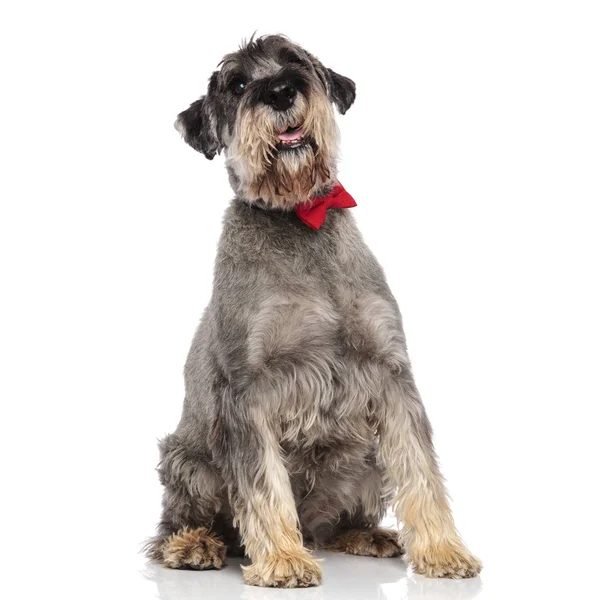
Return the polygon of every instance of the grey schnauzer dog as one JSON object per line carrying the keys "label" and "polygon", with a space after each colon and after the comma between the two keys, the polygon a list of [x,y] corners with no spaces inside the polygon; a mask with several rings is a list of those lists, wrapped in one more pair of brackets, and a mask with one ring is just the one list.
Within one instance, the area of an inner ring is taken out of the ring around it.
{"label": "grey schnauzer dog", "polygon": [[[411,372],[400,312],[379,265],[365,244],[348,209],[330,208],[322,227],[308,227],[295,210],[326,197],[336,185],[338,133],[333,106],[343,115],[356,99],[354,82],[326,67],[311,54],[280,35],[252,40],[235,53],[226,55],[210,79],[207,93],[179,115],[176,125],[187,143],[210,159],[223,150],[234,197],[226,213],[215,266],[213,295],[193,340],[185,368],[185,396],[182,418],[176,430],[161,442],[160,480],[164,487],[163,512],[156,536],[147,543],[147,555],[169,567],[200,570],[223,567],[226,554],[247,554],[252,563],[244,568],[245,581],[253,586],[302,587],[320,584],[322,569],[310,550],[319,547],[363,556],[391,557],[406,553],[416,572],[429,577],[471,578],[481,570],[481,563],[467,550],[455,527],[432,443],[432,431]],[[378,528],[382,517],[391,504],[403,526],[401,533]]]}

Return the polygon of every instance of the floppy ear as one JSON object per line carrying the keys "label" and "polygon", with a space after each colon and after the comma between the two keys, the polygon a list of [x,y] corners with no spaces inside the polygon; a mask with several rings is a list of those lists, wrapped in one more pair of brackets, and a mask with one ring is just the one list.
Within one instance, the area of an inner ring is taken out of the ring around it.
{"label": "floppy ear", "polygon": [[336,105],[341,114],[345,114],[353,103],[356,97],[356,85],[352,80],[339,74],[331,69],[327,68],[314,56],[309,53],[306,53],[312,64],[317,74],[325,86],[330,100]]}
{"label": "floppy ear", "polygon": [[337,73],[331,69],[326,68],[326,76],[328,83],[328,89],[330,98],[335,104],[342,115],[348,110],[353,103],[356,97],[356,84],[350,79]]}
{"label": "floppy ear", "polygon": [[217,72],[211,76],[207,94],[191,104],[189,108],[179,114],[175,122],[175,128],[180,132],[184,139],[191,147],[205,155],[208,159],[212,160],[216,153],[220,153],[223,147],[219,140],[217,130],[217,115],[215,109],[215,98],[217,83]]}

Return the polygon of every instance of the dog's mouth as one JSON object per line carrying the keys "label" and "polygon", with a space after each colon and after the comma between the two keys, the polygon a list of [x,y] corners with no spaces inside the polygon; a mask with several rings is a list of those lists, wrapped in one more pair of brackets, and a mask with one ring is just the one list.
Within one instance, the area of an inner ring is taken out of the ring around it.
{"label": "dog's mouth", "polygon": [[278,134],[279,142],[277,146],[279,150],[283,150],[296,149],[306,144],[306,140],[302,125],[296,126],[289,126]]}

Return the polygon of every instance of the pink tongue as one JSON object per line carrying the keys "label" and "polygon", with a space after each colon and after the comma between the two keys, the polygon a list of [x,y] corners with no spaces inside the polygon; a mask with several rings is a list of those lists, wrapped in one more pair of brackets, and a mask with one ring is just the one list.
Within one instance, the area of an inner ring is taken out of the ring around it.
{"label": "pink tongue", "polygon": [[289,142],[298,140],[302,138],[303,134],[302,128],[301,128],[288,132],[283,132],[278,134],[278,138],[283,141],[287,141]]}

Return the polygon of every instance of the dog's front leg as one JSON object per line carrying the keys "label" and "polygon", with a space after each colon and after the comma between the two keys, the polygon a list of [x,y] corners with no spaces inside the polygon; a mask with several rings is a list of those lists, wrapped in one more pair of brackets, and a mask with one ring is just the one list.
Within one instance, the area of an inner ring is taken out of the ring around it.
{"label": "dog's front leg", "polygon": [[236,525],[239,529],[246,552],[252,561],[251,566],[243,567],[245,581],[250,585],[273,587],[306,587],[321,584],[321,570],[319,564],[303,546],[295,503],[288,474],[281,457],[277,439],[269,424],[269,416],[260,411],[251,410],[245,413],[248,422],[238,413],[239,420],[232,426],[228,437],[232,442],[227,453],[227,460],[230,484],[230,495]]}
{"label": "dog's front leg", "polygon": [[398,376],[391,378],[384,394],[384,410],[380,423],[380,449],[390,483],[398,490],[394,503],[397,517],[403,522],[402,539],[415,571],[428,577],[466,578],[476,576],[481,569],[481,562],[468,551],[456,530],[448,502],[444,482],[439,470],[433,445],[431,428],[411,373],[408,368]]}

